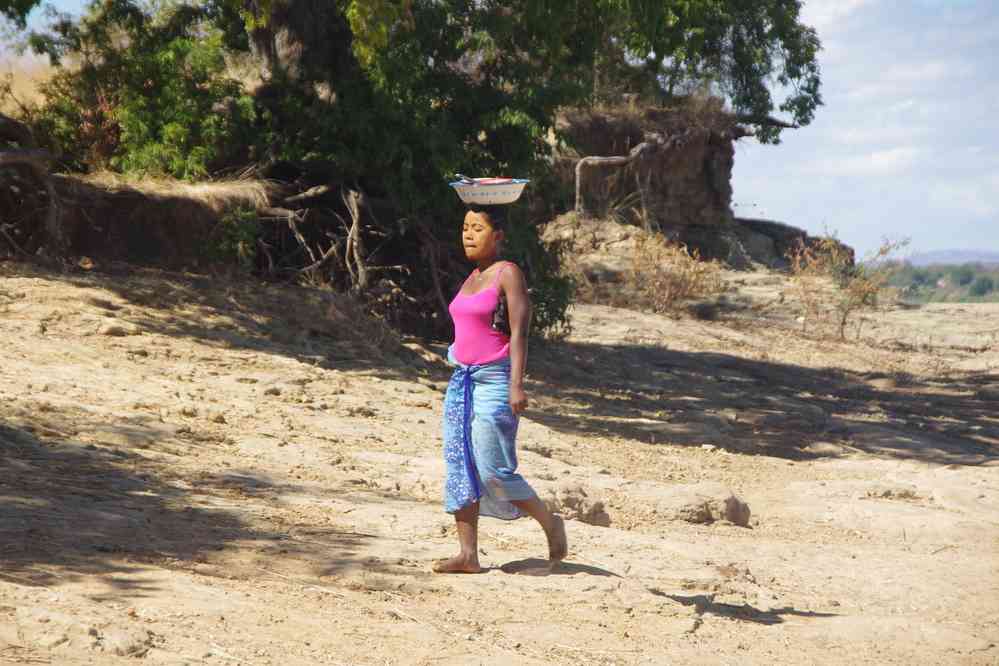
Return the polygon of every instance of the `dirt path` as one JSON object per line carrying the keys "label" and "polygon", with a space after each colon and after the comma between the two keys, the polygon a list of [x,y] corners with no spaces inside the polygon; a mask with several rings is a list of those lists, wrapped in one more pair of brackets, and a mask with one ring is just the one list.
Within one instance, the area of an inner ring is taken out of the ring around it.
{"label": "dirt path", "polygon": [[[578,308],[570,340],[532,349],[530,391],[535,407],[521,426],[521,468],[570,518],[571,557],[559,570],[548,571],[542,533],[527,521],[482,523],[482,576],[442,577],[429,573],[432,560],[451,554],[455,541],[451,520],[441,511],[438,427],[445,369],[436,350],[397,340],[330,295],[150,272],[61,276],[0,264],[0,334],[5,346],[0,370],[0,663],[105,664],[145,662],[171,664],[802,664],[996,664],[999,655],[999,348],[986,331],[999,329],[999,307],[938,306],[893,312],[870,324],[875,345],[806,340],[778,317],[740,316],[717,322],[679,320],[596,306]],[[731,491],[753,511],[746,528],[720,519]]]}

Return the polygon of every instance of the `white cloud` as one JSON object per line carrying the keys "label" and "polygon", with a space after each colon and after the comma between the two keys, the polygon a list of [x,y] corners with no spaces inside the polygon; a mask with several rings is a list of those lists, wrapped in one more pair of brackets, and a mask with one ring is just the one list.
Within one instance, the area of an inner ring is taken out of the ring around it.
{"label": "white cloud", "polygon": [[985,218],[999,215],[999,171],[976,179],[957,182],[942,182],[934,184],[930,189],[929,198],[932,204],[959,220],[969,216],[975,218]]}
{"label": "white cloud", "polygon": [[911,106],[916,102],[911,96],[924,95],[945,83],[955,83],[974,76],[975,70],[974,65],[963,59],[948,59],[946,60],[933,60],[903,64],[894,64],[876,72],[876,81],[855,86],[847,92],[847,97],[854,102],[865,100],[883,100],[906,96],[907,98],[892,107],[898,107],[904,104]]}
{"label": "white cloud", "polygon": [[919,138],[925,137],[931,133],[931,127],[923,125],[909,125],[895,124],[891,125],[871,123],[869,119],[857,118],[858,126],[835,129],[829,132],[830,137],[836,144],[856,146],[876,146],[880,144],[894,144]]}
{"label": "white cloud", "polygon": [[824,158],[816,159],[807,164],[804,170],[810,173],[832,176],[890,176],[902,174],[915,166],[924,151],[915,146],[900,146],[892,148],[870,152],[865,154],[834,158]]}
{"label": "white cloud", "polygon": [[806,0],[802,12],[803,22],[814,27],[821,32],[841,21],[865,5],[871,4],[875,0]]}

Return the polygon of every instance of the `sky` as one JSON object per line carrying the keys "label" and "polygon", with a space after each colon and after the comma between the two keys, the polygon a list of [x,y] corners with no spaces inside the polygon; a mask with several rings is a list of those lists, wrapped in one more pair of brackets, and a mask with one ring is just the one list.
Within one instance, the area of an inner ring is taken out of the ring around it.
{"label": "sky", "polygon": [[909,254],[946,249],[999,250],[999,3],[992,0],[805,0],[804,22],[816,28],[824,46],[820,56],[824,102],[811,126],[786,132],[779,146],[763,146],[750,139],[737,143],[733,184],[736,215],[774,219],[817,233],[829,230],[864,256],[876,248],[883,239],[910,239]]}
{"label": "sky", "polygon": [[[817,233],[832,232],[863,256],[874,250],[883,239],[910,239],[909,254],[948,249],[999,250],[999,3],[994,0],[804,0],[803,21],[816,28],[824,48],[819,57],[822,73],[824,107],[820,107],[811,126],[785,132],[780,146],[765,146],[745,138],[737,144],[733,182],[735,211],[738,216],[774,219]],[[58,8],[78,14],[85,0],[55,0]]]}

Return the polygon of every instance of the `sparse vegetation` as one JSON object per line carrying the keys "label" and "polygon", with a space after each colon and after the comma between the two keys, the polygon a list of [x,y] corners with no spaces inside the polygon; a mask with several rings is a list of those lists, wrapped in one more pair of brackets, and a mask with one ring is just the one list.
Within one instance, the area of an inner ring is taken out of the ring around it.
{"label": "sparse vegetation", "polygon": [[691,252],[685,246],[670,242],[659,233],[646,233],[639,241],[635,252],[633,269],[629,277],[629,291],[641,295],[645,305],[656,312],[670,312],[686,301],[713,296],[723,290],[724,283],[721,277],[721,268],[718,262],[701,260],[696,251]]}
{"label": "sparse vegetation", "polygon": [[[789,254],[793,290],[802,308],[802,330],[807,330],[810,324],[816,333],[825,327],[832,327],[841,339],[845,339],[847,328],[854,314],[861,310],[877,308],[883,301],[883,296],[898,265],[893,256],[909,242],[886,240],[862,262],[856,264],[851,250],[832,235],[804,243],[800,242]],[[856,334],[860,337],[859,325]]]}

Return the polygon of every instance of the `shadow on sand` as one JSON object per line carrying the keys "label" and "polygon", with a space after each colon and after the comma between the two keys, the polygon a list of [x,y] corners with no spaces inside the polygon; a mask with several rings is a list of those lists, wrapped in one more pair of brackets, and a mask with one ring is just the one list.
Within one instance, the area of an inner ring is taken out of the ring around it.
{"label": "shadow on sand", "polygon": [[[261,506],[302,489],[241,469],[186,476],[178,465],[182,447],[201,448],[212,445],[203,441],[159,440],[155,428],[130,424],[120,430],[136,440],[136,446],[100,446],[74,441],[74,434],[92,427],[77,415],[71,420],[52,410],[25,423],[22,416],[0,423],[0,580],[26,586],[54,586],[100,574],[103,598],[140,597],[155,593],[143,571],[161,567],[229,577],[252,574],[228,566],[227,557],[238,550],[252,562],[275,562],[274,556],[304,560],[318,576],[353,569],[382,570],[362,555],[367,544],[381,536],[307,525],[286,526],[255,516]],[[351,490],[352,501],[358,500],[358,490]]]}
{"label": "shadow on sand", "polygon": [[503,572],[509,574],[544,577],[553,575],[570,576],[581,574],[610,577],[620,577],[619,575],[607,570],[597,567],[564,561],[553,563],[548,560],[539,558],[526,558],[505,563],[498,568]]}
{"label": "shadow on sand", "polygon": [[[890,388],[879,388],[888,375],[851,373],[837,369],[815,369],[718,353],[675,351],[653,345],[633,344],[601,345],[571,342],[548,345],[543,352],[532,353],[532,373],[541,380],[530,386],[537,407],[527,416],[562,433],[619,437],[645,444],[713,445],[730,451],[800,460],[835,455],[835,451],[861,450],[872,455],[942,464],[978,465],[999,460],[999,422],[990,395],[999,388],[999,374],[969,373],[935,382],[907,378]],[[835,444],[824,449],[809,446],[819,442]]]}

